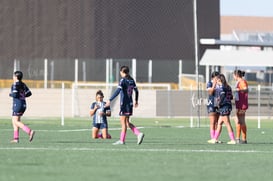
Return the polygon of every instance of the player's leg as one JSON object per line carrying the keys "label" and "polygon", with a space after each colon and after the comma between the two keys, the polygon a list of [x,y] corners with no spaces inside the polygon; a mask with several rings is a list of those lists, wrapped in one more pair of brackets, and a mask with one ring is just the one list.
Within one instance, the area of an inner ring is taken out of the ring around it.
{"label": "player's leg", "polygon": [[240,143],[241,129],[240,116],[239,111],[241,110],[236,109],[236,113],[235,117],[234,121],[235,119],[236,133],[236,142],[239,143]]}
{"label": "player's leg", "polygon": [[100,127],[102,134],[102,138],[105,139],[111,139],[111,136],[108,132],[108,127],[107,123],[103,123],[101,126],[101,129]]}
{"label": "player's leg", "polygon": [[95,139],[99,138],[99,129],[97,127],[93,126],[92,131],[92,138]]}
{"label": "player's leg", "polygon": [[217,116],[215,112],[211,112],[209,113],[210,127],[210,135],[211,139],[213,139],[215,135],[215,132],[217,128],[217,117],[215,116]]}
{"label": "player's leg", "polygon": [[11,143],[18,143],[19,141],[19,128],[16,123],[17,122],[19,121],[17,120],[21,118],[18,116],[12,116],[12,123],[14,132],[13,133],[13,140],[11,140]]}
{"label": "player's leg", "polygon": [[247,128],[245,118],[245,110],[241,110],[240,115],[239,119],[240,118],[241,129],[242,135],[242,142],[240,143],[246,144],[247,142]]}
{"label": "player's leg", "polygon": [[121,145],[125,144],[125,140],[127,131],[126,116],[122,115],[120,115],[120,121],[121,127],[120,140],[119,140],[116,142],[112,144],[116,145]]}
{"label": "player's leg", "polygon": [[234,135],[233,129],[231,125],[229,115],[225,115],[227,116],[224,116],[224,122],[227,128],[228,134],[230,138],[230,141],[226,143],[229,144],[236,144],[235,138]]}

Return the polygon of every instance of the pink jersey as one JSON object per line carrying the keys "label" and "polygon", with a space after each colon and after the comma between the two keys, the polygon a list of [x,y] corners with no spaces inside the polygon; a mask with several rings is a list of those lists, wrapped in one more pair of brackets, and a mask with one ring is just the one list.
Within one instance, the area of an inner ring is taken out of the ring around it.
{"label": "pink jersey", "polygon": [[[243,80],[238,81],[236,84],[235,101],[236,109],[243,110],[247,110],[248,108],[248,85],[246,80],[242,79]],[[238,90],[239,88],[239,92]]]}

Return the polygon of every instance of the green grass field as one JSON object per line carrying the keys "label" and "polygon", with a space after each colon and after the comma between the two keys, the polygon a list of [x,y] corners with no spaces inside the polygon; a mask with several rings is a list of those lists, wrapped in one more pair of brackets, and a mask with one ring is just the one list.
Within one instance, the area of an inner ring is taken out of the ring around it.
{"label": "green grass field", "polygon": [[[23,122],[27,124],[37,131],[33,143],[28,143],[28,135],[20,131],[20,144],[13,144],[9,143],[13,133],[10,119],[1,119],[0,130],[0,180],[5,181],[37,181],[52,180],[79,181],[83,180],[118,181],[128,180],[132,181],[143,180],[169,181],[194,180],[210,181],[215,180],[231,180],[229,181],[242,180],[254,181],[261,180],[272,180],[273,176],[272,172],[273,164],[273,122],[270,120],[262,120],[262,129],[257,129],[257,120],[248,120],[248,145],[206,144],[209,137],[209,128],[205,125],[209,122],[202,120],[203,125],[199,128],[189,128],[189,119],[133,119],[133,123],[140,127],[141,131],[145,133],[145,138],[141,145],[136,145],[136,138],[129,130],[127,136],[126,145],[121,145],[115,146],[111,144],[119,138],[120,129],[119,121],[113,118],[109,120],[110,133],[112,136],[112,140],[92,140],[90,136],[91,132],[91,121],[86,118],[66,119],[64,126],[60,126],[60,119],[32,119],[23,117]],[[221,136],[221,141],[228,142],[228,137],[225,126]]]}

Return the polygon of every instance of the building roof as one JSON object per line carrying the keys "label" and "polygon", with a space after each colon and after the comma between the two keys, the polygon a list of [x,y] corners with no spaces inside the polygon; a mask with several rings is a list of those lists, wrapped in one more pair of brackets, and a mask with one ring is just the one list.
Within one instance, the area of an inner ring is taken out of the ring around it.
{"label": "building roof", "polygon": [[220,28],[221,34],[233,34],[231,33],[235,30],[236,31],[255,32],[273,32],[273,17],[258,17],[240,16],[221,16],[220,21]]}
{"label": "building roof", "polygon": [[273,67],[273,51],[262,51],[240,50],[242,51],[236,50],[227,50],[211,49],[207,49],[204,54],[202,58],[201,57],[200,65],[215,66],[238,66],[243,67],[241,66],[246,66],[251,67],[249,66],[260,67],[258,66],[265,67]]}

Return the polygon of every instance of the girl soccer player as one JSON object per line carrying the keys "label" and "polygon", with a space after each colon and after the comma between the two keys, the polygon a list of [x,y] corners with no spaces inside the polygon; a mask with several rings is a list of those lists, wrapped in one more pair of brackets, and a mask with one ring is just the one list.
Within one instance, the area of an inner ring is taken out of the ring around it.
{"label": "girl soccer player", "polygon": [[220,135],[223,123],[226,125],[230,140],[227,144],[236,144],[235,140],[234,135],[233,129],[230,122],[230,117],[229,117],[232,110],[232,105],[231,100],[233,99],[232,90],[230,86],[228,84],[223,74],[220,74],[217,79],[217,83],[219,86],[219,92],[216,93],[218,101],[218,105],[219,111],[220,117],[219,115],[217,130],[216,129],[215,135],[213,139],[208,142],[213,144],[217,143],[217,141]]}
{"label": "girl soccer player", "polygon": [[[236,131],[236,143],[247,144],[247,128],[245,119],[245,115],[246,111],[248,108],[248,85],[247,81],[243,78],[245,74],[245,72],[240,70],[235,70],[233,74],[233,76],[236,82],[235,91],[235,99],[236,113],[235,117]],[[240,138],[242,132],[242,139],[240,142]]]}
{"label": "girl soccer player", "polygon": [[116,145],[121,145],[125,144],[125,140],[127,131],[127,127],[129,127],[137,137],[137,144],[141,144],[143,140],[144,136],[144,134],[139,131],[129,120],[130,117],[133,113],[133,100],[132,95],[134,90],[135,94],[135,102],[134,106],[137,107],[138,105],[138,97],[139,93],[136,84],[134,80],[129,74],[129,67],[123,65],[120,69],[121,81],[120,79],[118,87],[116,90],[110,98],[106,105],[106,106],[110,106],[111,101],[113,101],[120,93],[120,111],[119,113],[120,117],[120,121],[122,129],[120,135],[120,140],[119,140],[113,144]]}
{"label": "girl soccer player", "polygon": [[11,91],[9,95],[9,96],[13,98],[12,117],[12,122],[14,130],[13,139],[10,143],[19,143],[19,128],[20,128],[29,135],[29,141],[31,142],[33,139],[35,132],[21,122],[21,117],[24,113],[26,109],[26,102],[25,98],[31,96],[32,94],[28,87],[22,82],[23,74],[21,71],[15,71],[13,77],[14,82],[11,87]]}
{"label": "girl soccer player", "polygon": [[216,105],[216,97],[215,93],[217,88],[217,77],[219,74],[220,73],[216,71],[211,74],[211,81],[208,82],[207,85],[208,98],[207,109],[208,114],[210,121],[210,135],[211,139],[213,139],[215,134],[215,132],[217,128],[217,123],[219,116],[219,114],[217,110],[218,109]]}
{"label": "girl soccer player", "polygon": [[[106,102],[103,101],[104,96],[102,91],[100,90],[99,89],[96,93],[96,102],[91,103],[90,116],[93,116],[93,121],[92,138],[95,139],[100,138],[107,139],[111,139],[111,135],[108,132],[108,127],[107,116],[111,116],[111,111],[109,106],[107,107],[105,107]],[[100,135],[99,133],[100,129],[102,133]]]}

